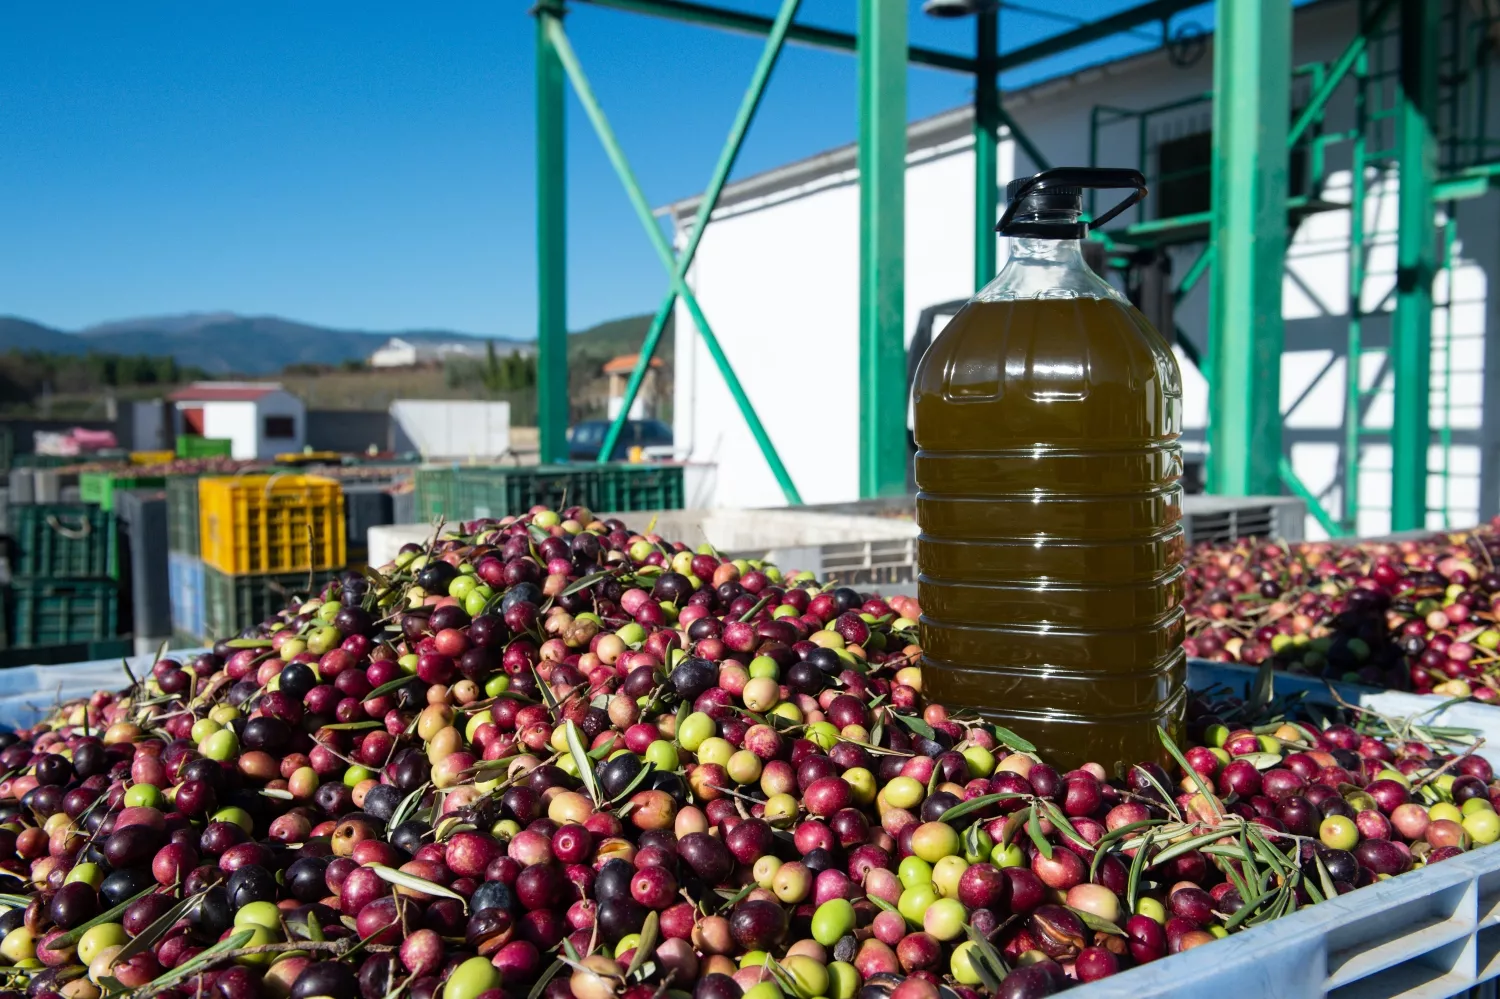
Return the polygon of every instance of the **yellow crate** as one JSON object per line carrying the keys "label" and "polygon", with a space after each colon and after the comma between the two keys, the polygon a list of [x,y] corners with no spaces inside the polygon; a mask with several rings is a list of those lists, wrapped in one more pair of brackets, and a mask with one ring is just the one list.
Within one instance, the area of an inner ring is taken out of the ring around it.
{"label": "yellow crate", "polygon": [[175,460],[176,454],[174,450],[147,450],[130,452],[129,457],[131,464],[145,466],[168,464]]}
{"label": "yellow crate", "polygon": [[273,573],[344,568],[346,556],[344,499],[340,482],[329,478],[294,474],[276,474],[200,479],[199,488],[201,553],[204,564],[229,575]]}

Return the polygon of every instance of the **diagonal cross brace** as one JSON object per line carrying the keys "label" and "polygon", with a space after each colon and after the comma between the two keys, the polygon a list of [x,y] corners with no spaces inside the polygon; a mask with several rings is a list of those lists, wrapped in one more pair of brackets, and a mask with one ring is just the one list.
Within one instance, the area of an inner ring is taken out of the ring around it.
{"label": "diagonal cross brace", "polygon": [[686,281],[678,260],[662,232],[598,101],[560,22],[554,19],[546,23],[548,35],[573,86],[664,268],[671,277],[672,288],[688,310],[708,350],[789,504],[800,505],[801,499],[787,471]]}
{"label": "diagonal cross brace", "polygon": [[[783,0],[782,7],[770,30],[766,42],[709,183],[700,201],[687,244],[677,258],[675,274],[685,280],[711,216],[716,208],[785,43],[802,0]],[[638,394],[678,296],[675,282],[668,290],[653,319],[626,387],[619,414],[612,421],[598,455],[599,464],[609,461]]]}

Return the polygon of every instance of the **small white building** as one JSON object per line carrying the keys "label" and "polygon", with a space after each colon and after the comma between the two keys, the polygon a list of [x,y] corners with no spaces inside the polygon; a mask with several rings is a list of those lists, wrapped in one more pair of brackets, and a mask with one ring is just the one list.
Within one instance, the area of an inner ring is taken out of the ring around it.
{"label": "small white building", "polygon": [[233,382],[205,382],[192,384],[169,394],[168,400],[174,407],[175,433],[232,441],[231,457],[243,460],[269,460],[278,454],[302,451],[306,437],[306,415],[304,403],[277,383]]}
{"label": "small white building", "polygon": [[[424,340],[413,341],[400,337],[392,337],[369,356],[368,363],[371,368],[394,368],[413,367],[424,364],[439,364],[453,357],[480,359],[487,357],[489,341],[480,339]],[[503,353],[516,349],[515,345],[505,343]]]}

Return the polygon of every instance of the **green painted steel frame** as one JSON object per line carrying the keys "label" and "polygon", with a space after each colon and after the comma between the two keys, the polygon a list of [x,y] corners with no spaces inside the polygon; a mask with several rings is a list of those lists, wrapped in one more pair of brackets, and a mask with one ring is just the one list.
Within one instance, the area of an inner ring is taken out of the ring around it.
{"label": "green painted steel frame", "polygon": [[1283,326],[1281,300],[1285,247],[1288,158],[1286,141],[1290,107],[1291,5],[1260,0],[1217,0],[1218,38],[1234,37],[1235,44],[1216,47],[1214,70],[1212,217],[1211,236],[1217,252],[1210,273],[1209,335],[1210,399],[1208,478],[1212,492],[1234,495],[1279,493],[1281,478],[1280,364]]}
{"label": "green painted steel frame", "polygon": [[652,245],[695,324],[702,339],[789,504],[800,505],[801,499],[796,488],[692,292],[677,269],[677,259],[661,230],[584,72],[559,19],[552,18],[543,20],[549,40],[601,142]]}
{"label": "green painted steel frame", "polygon": [[551,41],[549,24],[560,21],[563,11],[561,0],[540,0],[536,7],[537,225],[538,286],[538,417],[541,461],[549,464],[568,460],[567,432],[569,423],[567,331],[565,76]]}
{"label": "green painted steel frame", "polygon": [[1424,528],[1427,506],[1428,451],[1431,441],[1429,404],[1431,357],[1432,286],[1437,266],[1437,247],[1433,192],[1437,171],[1437,149],[1433,128],[1437,99],[1437,39],[1439,5],[1428,0],[1401,0],[1400,17],[1401,68],[1399,77],[1397,135],[1400,186],[1398,200],[1397,293],[1393,325],[1391,357],[1395,376],[1394,411],[1392,430],[1392,531]]}
{"label": "green painted steel frame", "polygon": [[997,237],[995,229],[998,219],[999,198],[998,183],[998,150],[1001,108],[998,78],[993,66],[998,49],[999,11],[986,11],[976,16],[976,48],[979,64],[976,80],[974,106],[975,172],[974,249],[974,287],[977,292],[996,275]]}
{"label": "green painted steel frame", "polygon": [[908,453],[904,302],[905,182],[907,139],[907,6],[905,0],[859,0],[858,52],[860,219],[860,492],[863,499],[906,493]]}
{"label": "green painted steel frame", "polygon": [[[785,0],[771,29],[712,176],[699,204],[687,245],[676,258],[676,273],[679,279],[685,279],[721,194],[736,161],[785,44],[792,21],[800,7],[801,0]],[[598,455],[598,463],[610,462],[617,443],[678,297],[675,284],[667,292],[653,319],[626,387],[619,413],[611,423]]]}

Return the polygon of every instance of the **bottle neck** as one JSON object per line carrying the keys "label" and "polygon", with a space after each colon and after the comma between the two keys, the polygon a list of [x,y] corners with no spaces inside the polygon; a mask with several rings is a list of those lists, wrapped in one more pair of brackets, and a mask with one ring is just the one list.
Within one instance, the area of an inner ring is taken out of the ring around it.
{"label": "bottle neck", "polygon": [[[1084,262],[1080,240],[1030,237],[1016,237],[1011,240],[1009,259],[999,274],[975,296],[974,301],[1000,301],[1030,299],[1059,299],[1086,298],[1124,300],[1117,291]],[[1077,216],[1072,213],[1038,213],[1050,216],[1070,216],[1065,220],[1076,222]],[[1026,221],[1054,221],[1037,216]]]}

